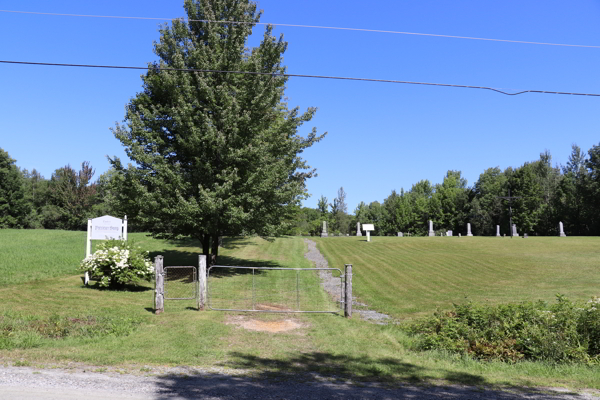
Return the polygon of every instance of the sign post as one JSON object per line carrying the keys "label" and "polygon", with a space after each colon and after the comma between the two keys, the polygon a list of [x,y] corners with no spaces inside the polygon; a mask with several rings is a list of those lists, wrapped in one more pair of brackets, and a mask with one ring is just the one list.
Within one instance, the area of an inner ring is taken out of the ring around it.
{"label": "sign post", "polygon": [[362,224],[362,229],[366,231],[367,237],[367,242],[370,242],[370,231],[374,231],[374,224]]}

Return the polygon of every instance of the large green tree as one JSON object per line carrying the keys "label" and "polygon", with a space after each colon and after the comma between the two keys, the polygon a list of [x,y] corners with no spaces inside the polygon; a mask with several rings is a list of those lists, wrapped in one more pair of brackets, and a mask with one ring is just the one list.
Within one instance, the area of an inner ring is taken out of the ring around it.
{"label": "large green tree", "polygon": [[[258,48],[246,49],[247,40],[261,15],[256,9],[256,4],[248,0],[185,0],[184,7],[189,21],[178,19],[160,29],[160,41],[155,43],[154,50],[160,60],[149,65],[149,70],[143,78],[143,89],[127,106],[124,124],[115,126],[114,133],[126,148],[126,153],[135,162],[126,169],[115,157],[113,164],[133,187],[130,192],[136,196],[137,216],[158,236],[175,237],[179,235],[192,236],[201,241],[205,255],[212,246],[211,262],[215,262],[218,251],[218,236],[251,233],[270,235],[285,227],[283,221],[290,220],[288,213],[306,196],[305,181],[315,173],[300,156],[301,152],[321,139],[314,128],[305,138],[297,133],[299,127],[313,117],[315,107],[301,114],[298,108],[289,109],[283,100],[286,80],[282,57],[287,45],[282,36],[278,39],[272,35],[272,27],[268,25]],[[215,71],[238,71],[244,73],[228,73]]]}
{"label": "large green tree", "polygon": [[7,152],[0,148],[0,228],[22,228],[25,224],[25,217],[30,213],[30,206],[25,197],[25,193],[23,187],[24,178],[21,172],[15,164],[15,160],[11,158]]}

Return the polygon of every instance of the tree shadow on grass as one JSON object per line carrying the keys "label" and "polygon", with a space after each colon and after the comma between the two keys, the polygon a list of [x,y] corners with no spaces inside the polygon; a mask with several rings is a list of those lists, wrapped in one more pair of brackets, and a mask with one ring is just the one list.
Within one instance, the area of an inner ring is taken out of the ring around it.
{"label": "tree shadow on grass", "polygon": [[[82,285],[83,288],[101,291],[118,292],[144,292],[149,291],[154,289],[148,286],[142,285],[129,284],[121,285],[117,287],[104,287],[100,286],[96,283],[92,283],[87,285]],[[84,279],[82,276],[82,281]],[[93,280],[90,282],[94,282]]]}
{"label": "tree shadow on grass", "polygon": [[233,398],[242,400],[262,398],[285,399],[368,399],[441,398],[457,399],[472,398],[492,398],[503,400],[554,398],[542,392],[536,393],[542,397],[531,396],[536,390],[523,393],[481,388],[489,383],[482,376],[461,372],[437,370],[451,386],[441,386],[429,385],[439,383],[439,378],[431,375],[426,368],[392,358],[353,357],[320,352],[304,353],[285,360],[259,357],[248,353],[230,353],[231,360],[221,365],[246,374],[236,375],[212,374],[179,367],[176,373],[161,376],[157,379],[158,393],[157,399]]}

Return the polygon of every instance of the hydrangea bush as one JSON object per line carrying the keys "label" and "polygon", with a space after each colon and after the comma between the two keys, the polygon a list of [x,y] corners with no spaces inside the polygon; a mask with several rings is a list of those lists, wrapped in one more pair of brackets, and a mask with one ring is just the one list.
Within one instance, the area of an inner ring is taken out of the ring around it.
{"label": "hydrangea bush", "polygon": [[100,287],[121,287],[127,284],[136,284],[143,280],[150,281],[154,275],[154,267],[148,256],[148,252],[141,249],[130,242],[119,240],[108,240],[98,245],[94,254],[83,260],[80,265],[80,270],[89,274],[90,278],[97,280]]}

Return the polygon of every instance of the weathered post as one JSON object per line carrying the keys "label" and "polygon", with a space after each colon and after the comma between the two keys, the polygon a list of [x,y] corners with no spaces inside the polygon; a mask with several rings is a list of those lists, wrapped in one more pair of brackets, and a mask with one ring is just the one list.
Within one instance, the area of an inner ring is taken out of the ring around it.
{"label": "weathered post", "polygon": [[207,282],[206,259],[206,255],[199,255],[198,281],[198,292],[197,303],[198,310],[204,310],[206,302]]}
{"label": "weathered post", "polygon": [[352,316],[352,264],[345,264],[345,287],[344,316],[350,319]]}
{"label": "weathered post", "polygon": [[155,312],[157,315],[164,311],[164,279],[163,258],[162,254],[155,257]]}

